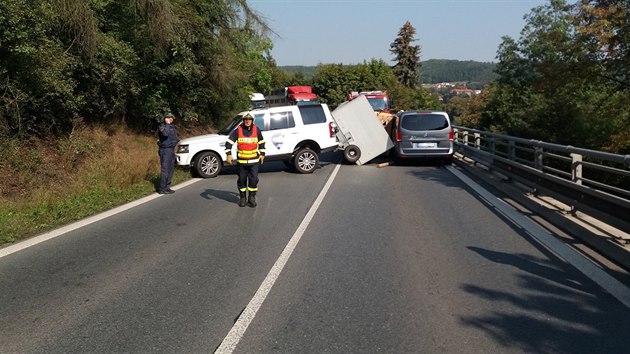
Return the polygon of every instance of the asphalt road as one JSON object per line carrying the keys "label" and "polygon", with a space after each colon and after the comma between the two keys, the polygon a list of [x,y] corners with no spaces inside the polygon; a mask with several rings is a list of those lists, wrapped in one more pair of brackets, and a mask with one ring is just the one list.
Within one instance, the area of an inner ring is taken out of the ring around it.
{"label": "asphalt road", "polygon": [[[535,241],[532,236],[483,199],[444,166],[425,164],[389,167],[337,165],[339,154],[328,154],[315,174],[301,175],[286,171],[282,162],[263,165],[257,209],[237,207],[236,175],[229,170],[214,179],[202,180],[118,214],[0,258],[0,353],[102,353],[123,352],[182,353],[213,352],[222,343],[259,289],[287,245],[300,233],[300,238],[242,334],[235,341],[235,353],[523,353],[630,353],[630,310],[584,274]],[[300,226],[332,175],[333,180],[307,225]]]}

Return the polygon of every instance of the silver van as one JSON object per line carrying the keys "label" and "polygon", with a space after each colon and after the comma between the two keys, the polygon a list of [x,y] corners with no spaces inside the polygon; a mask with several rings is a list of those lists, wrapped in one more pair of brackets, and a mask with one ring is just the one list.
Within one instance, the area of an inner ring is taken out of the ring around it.
{"label": "silver van", "polygon": [[447,164],[451,164],[453,157],[453,130],[449,116],[446,112],[432,111],[407,111],[398,113],[395,131],[395,157],[398,162],[410,159],[440,159]]}

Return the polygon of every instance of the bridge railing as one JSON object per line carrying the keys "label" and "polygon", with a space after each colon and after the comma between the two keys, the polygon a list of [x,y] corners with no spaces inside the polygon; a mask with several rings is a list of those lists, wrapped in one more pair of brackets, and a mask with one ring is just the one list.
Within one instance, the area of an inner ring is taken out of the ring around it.
{"label": "bridge railing", "polygon": [[489,168],[500,172],[510,178],[542,191],[571,206],[573,212],[579,210],[601,219],[625,232],[630,232],[630,155],[622,155],[580,148],[482,131],[459,126],[454,126],[454,135],[455,151]]}

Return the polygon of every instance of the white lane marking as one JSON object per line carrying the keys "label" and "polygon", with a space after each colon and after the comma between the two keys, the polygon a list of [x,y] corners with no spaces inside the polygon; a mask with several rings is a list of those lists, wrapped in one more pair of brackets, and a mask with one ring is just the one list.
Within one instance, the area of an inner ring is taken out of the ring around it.
{"label": "white lane marking", "polygon": [[553,236],[547,231],[539,225],[510,206],[486,190],[454,167],[448,166],[448,170],[469,186],[484,199],[490,204],[494,206],[515,224],[523,228],[541,244],[565,261],[573,266],[626,306],[630,308],[630,289],[600,268],[575,250]]}
{"label": "white lane marking", "polygon": [[[0,258],[11,254],[64,234],[95,222],[99,221],[147,202],[159,197],[163,195],[155,193],[140,199],[120,206],[112,209],[78,221],[62,227],[25,240],[17,243],[0,249]],[[178,190],[201,180],[198,177],[179,184],[173,187],[174,190]]]}
{"label": "white lane marking", "polygon": [[321,204],[341,166],[339,163],[335,168],[322,190],[288,243],[255,294],[241,314],[236,322],[215,352],[222,354],[232,353],[239,342],[261,306],[300,240]]}

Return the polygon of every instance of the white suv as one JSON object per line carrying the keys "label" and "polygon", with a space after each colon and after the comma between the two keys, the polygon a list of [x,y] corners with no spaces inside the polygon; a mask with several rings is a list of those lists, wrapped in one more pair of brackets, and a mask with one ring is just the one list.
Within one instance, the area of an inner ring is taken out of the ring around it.
{"label": "white suv", "polygon": [[[339,145],[335,136],[332,116],[327,105],[323,104],[309,104],[257,109],[250,111],[254,116],[254,124],[261,129],[265,143],[265,161],[283,160],[287,166],[294,167],[299,173],[312,173],[319,165],[319,153],[337,149]],[[178,166],[189,166],[193,175],[206,178],[217,176],[223,167],[226,160],[225,145],[228,135],[242,120],[243,111],[226,127],[217,134],[210,134],[183,139],[179,143],[176,154]],[[232,149],[232,155],[236,157],[236,143]]]}

